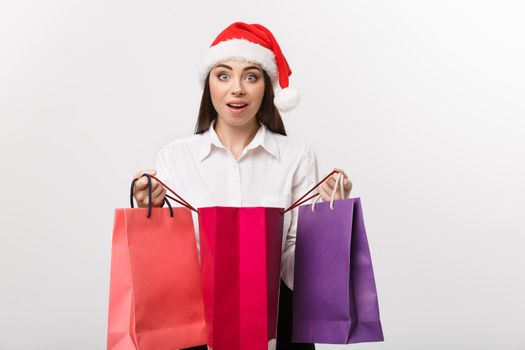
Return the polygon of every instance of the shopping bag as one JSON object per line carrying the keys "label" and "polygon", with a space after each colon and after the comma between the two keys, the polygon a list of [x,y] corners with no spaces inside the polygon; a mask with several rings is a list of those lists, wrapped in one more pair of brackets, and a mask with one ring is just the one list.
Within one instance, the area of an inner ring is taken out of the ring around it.
{"label": "shopping bag", "polygon": [[[173,208],[166,199],[169,208],[133,208],[133,180],[130,198],[132,208],[116,208],[112,244],[108,327],[107,350],[154,349],[177,349],[206,344],[206,334],[200,270],[197,252],[195,235],[191,213],[189,207]],[[151,204],[151,180],[148,176],[150,202]]]}
{"label": "shopping bag", "polygon": [[275,348],[279,293],[283,222],[283,208],[245,207],[208,207],[199,209],[200,248],[203,280],[203,293],[208,334],[208,345],[214,350],[266,350]]}
{"label": "shopping bag", "polygon": [[343,344],[380,341],[384,340],[380,319],[376,288],[368,242],[364,224],[360,198],[343,199],[334,201],[334,195],[339,183],[341,191],[341,198],[344,198],[341,174],[338,175],[331,202],[314,203],[299,206],[295,256],[294,277],[293,321],[292,342]]}

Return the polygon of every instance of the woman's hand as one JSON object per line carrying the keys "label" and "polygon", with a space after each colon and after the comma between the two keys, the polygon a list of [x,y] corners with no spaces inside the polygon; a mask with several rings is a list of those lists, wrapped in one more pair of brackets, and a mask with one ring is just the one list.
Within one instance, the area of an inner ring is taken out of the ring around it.
{"label": "woman's hand", "polygon": [[[147,207],[149,202],[148,195],[148,181],[146,177],[142,175],[145,173],[155,176],[157,172],[153,169],[146,169],[142,170],[135,174],[134,178],[141,178],[135,182],[134,190],[133,194],[137,202],[138,207]],[[152,207],[161,207],[163,204],[166,192],[166,189],[159,182],[154,179],[151,179],[152,187]]]}
{"label": "woman's hand", "polygon": [[[333,192],[337,176],[341,173],[342,177],[340,181],[343,181],[344,194],[344,198],[348,198],[350,194],[352,187],[352,183],[345,172],[343,170],[336,168],[332,169],[338,172],[333,174],[329,178],[319,186],[319,193],[324,201],[329,201]],[[341,199],[341,195],[339,187],[339,184],[335,194],[334,199]]]}

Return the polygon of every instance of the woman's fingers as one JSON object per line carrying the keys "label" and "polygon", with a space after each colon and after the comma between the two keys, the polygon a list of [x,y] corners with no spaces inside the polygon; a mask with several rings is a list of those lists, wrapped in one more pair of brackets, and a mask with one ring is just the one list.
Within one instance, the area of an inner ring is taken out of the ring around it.
{"label": "woman's fingers", "polygon": [[345,197],[346,198],[350,197],[349,196],[353,185],[348,176],[343,170],[339,169],[338,170],[342,173],[343,177],[343,186]]}
{"label": "woman's fingers", "polygon": [[319,193],[324,201],[326,201],[330,200],[330,195],[327,190],[327,186],[324,182],[320,187],[319,185]]}
{"label": "woman's fingers", "polygon": [[163,186],[159,186],[161,189],[158,195],[158,196],[153,198],[153,205],[156,206],[162,206],[164,199],[166,195],[166,190]]}
{"label": "woman's fingers", "polygon": [[[143,203],[148,204],[148,188],[147,186],[141,190],[135,191],[135,198],[139,201]],[[160,195],[164,188],[160,183],[153,179],[152,180],[152,199],[154,199]]]}
{"label": "woman's fingers", "polygon": [[[165,191],[164,187],[159,183],[156,181],[156,187],[152,192],[152,204],[154,205],[162,203],[163,199],[164,199]],[[149,199],[147,195],[146,196],[145,201],[144,199],[145,204],[149,204]]]}
{"label": "woman's fingers", "polygon": [[[134,191],[134,196],[136,200],[139,207],[143,207],[148,206],[149,202],[148,191],[148,180],[146,176],[143,176],[144,173],[154,176],[157,174],[156,169],[145,169],[140,171],[135,174],[134,178],[140,178],[135,182]],[[166,192],[165,188],[157,181],[155,179],[151,179],[152,190],[152,206],[161,206],[164,200]]]}
{"label": "woman's fingers", "polygon": [[[334,184],[332,187],[331,185],[330,191],[331,195],[335,190],[334,199],[337,200],[342,199],[341,197],[341,193],[339,185],[335,188],[335,181],[334,179]],[[335,173],[334,176],[337,176]]]}
{"label": "woman's fingers", "polygon": [[336,178],[337,174],[334,174],[332,175],[327,179],[325,183],[331,188],[333,188],[335,185]]}
{"label": "woman's fingers", "polygon": [[[139,191],[144,189],[147,188],[147,184],[148,184],[147,178],[142,174],[146,173],[155,176],[157,172],[156,171],[155,169],[145,169],[140,171],[135,174],[134,179],[139,178],[139,179],[135,184],[135,191],[139,190]],[[152,181],[156,181],[153,178]]]}
{"label": "woman's fingers", "polygon": [[[322,187],[324,196],[322,196],[325,201],[324,195],[330,199],[335,186],[336,180],[340,173],[342,176],[341,180],[343,182],[344,198],[348,198],[350,194],[352,187],[352,183],[348,177],[348,176],[342,169],[338,168],[333,168],[333,171],[337,172],[333,174],[320,186],[320,193]],[[342,199],[341,194],[339,189],[335,189],[336,192],[334,196],[335,199]]]}
{"label": "woman's fingers", "polygon": [[344,181],[344,186],[345,196],[348,197],[349,197],[350,194],[352,189],[353,184],[352,183],[348,178],[345,178]]}
{"label": "woman's fingers", "polygon": [[336,173],[334,174],[333,174],[322,184],[325,185],[325,191],[329,193],[331,193],[334,189],[336,182],[336,181],[338,174]]}

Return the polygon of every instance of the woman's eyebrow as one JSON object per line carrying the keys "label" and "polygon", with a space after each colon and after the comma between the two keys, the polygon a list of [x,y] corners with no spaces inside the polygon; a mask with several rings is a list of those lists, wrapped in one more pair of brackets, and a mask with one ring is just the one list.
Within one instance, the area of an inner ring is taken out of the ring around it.
{"label": "woman's eyebrow", "polygon": [[[232,67],[229,66],[224,64],[218,64],[214,67],[216,68],[221,67],[231,70],[233,70]],[[260,71],[262,70],[257,66],[249,66],[244,68],[243,67],[243,72],[244,71],[252,69],[256,69]]]}
{"label": "woman's eyebrow", "polygon": [[257,66],[249,66],[247,67],[246,67],[242,70],[244,71],[252,69],[255,69],[261,71],[261,69]]}
{"label": "woman's eyebrow", "polygon": [[221,67],[226,68],[230,70],[234,70],[229,66],[224,64],[218,64],[213,68],[216,68]]}

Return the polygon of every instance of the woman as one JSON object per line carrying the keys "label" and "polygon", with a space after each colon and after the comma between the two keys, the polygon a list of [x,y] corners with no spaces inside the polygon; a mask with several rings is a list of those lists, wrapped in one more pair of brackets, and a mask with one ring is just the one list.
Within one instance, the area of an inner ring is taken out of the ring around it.
{"label": "woman", "polygon": [[[225,29],[214,41],[208,51],[202,76],[203,92],[195,135],[174,141],[162,148],[157,157],[156,170],[142,170],[136,174],[135,179],[145,173],[157,176],[195,207],[218,206],[262,206],[287,207],[318,182],[316,157],[312,150],[295,142],[288,138],[279,111],[288,111],[298,103],[298,94],[287,86],[291,71],[275,39],[269,30],[261,25],[236,22]],[[284,215],[284,243],[282,259],[277,345],[277,349],[315,349],[314,345],[290,343],[291,332],[293,275],[297,213],[295,208]],[[143,178],[136,182],[134,195],[140,208],[148,205],[147,180]],[[166,193],[165,189],[153,180],[152,206],[161,206]],[[323,200],[330,199],[335,182],[335,175],[318,188]],[[349,195],[352,184],[342,170],[336,169],[344,175],[345,197]],[[196,234],[199,243],[197,219],[194,215]],[[341,198],[338,192],[335,199]]]}

